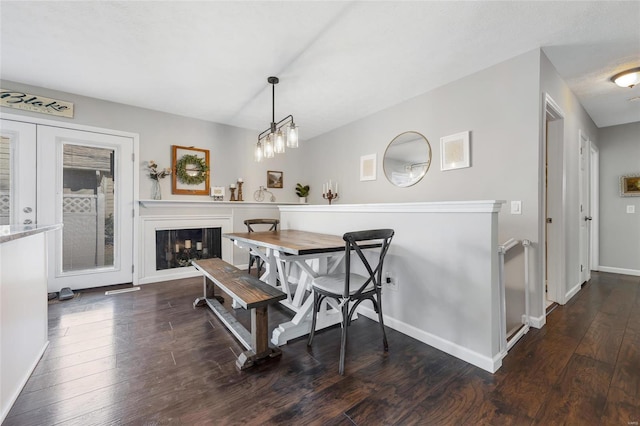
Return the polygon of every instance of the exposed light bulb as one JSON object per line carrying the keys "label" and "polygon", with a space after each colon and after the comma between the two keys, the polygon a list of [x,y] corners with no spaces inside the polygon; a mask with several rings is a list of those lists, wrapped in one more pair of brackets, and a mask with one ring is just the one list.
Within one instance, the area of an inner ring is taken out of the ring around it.
{"label": "exposed light bulb", "polygon": [[298,146],[298,126],[297,128],[293,122],[292,122],[288,129],[287,134],[287,147],[292,148],[297,148]]}
{"label": "exposed light bulb", "polygon": [[276,134],[275,137],[274,151],[279,154],[285,152],[285,144],[284,135],[281,129],[279,129]]}
{"label": "exposed light bulb", "polygon": [[254,158],[256,162],[261,162],[263,159],[263,150],[262,145],[260,141],[258,141],[254,153]]}
{"label": "exposed light bulb", "polygon": [[274,156],[274,147],[272,138],[272,134],[270,134],[266,137],[264,145],[264,158],[273,158]]}

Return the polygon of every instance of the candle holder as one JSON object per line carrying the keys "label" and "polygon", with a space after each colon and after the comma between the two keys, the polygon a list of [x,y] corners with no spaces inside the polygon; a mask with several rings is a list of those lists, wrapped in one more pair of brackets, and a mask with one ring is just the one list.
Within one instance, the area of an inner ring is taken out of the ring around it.
{"label": "candle holder", "polygon": [[238,194],[237,201],[243,201],[243,193],[242,191],[243,181],[238,181],[237,184],[238,190]]}
{"label": "candle holder", "polygon": [[230,201],[236,201],[235,194],[235,187],[231,187],[230,185],[230,193],[231,193],[230,197]]}
{"label": "candle holder", "polygon": [[332,200],[338,198],[338,193],[333,193],[330,188],[328,191],[329,192],[323,193],[323,198],[328,200],[330,205],[332,204]]}

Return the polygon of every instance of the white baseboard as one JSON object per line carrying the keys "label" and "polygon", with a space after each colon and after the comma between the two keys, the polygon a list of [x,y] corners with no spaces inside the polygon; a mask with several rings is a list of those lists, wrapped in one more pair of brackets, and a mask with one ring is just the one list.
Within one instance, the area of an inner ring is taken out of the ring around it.
{"label": "white baseboard", "polygon": [[599,271],[602,272],[616,273],[619,274],[635,276],[640,276],[640,270],[628,269],[612,267],[603,266],[599,266]]}
{"label": "white baseboard", "polygon": [[579,292],[582,287],[582,284],[578,284],[572,288],[565,294],[565,298],[564,302],[565,304],[574,296]]}
{"label": "white baseboard", "polygon": [[[532,327],[540,329],[541,328],[546,324],[546,314],[539,317],[534,317],[530,316],[529,319],[529,325]],[[523,324],[525,323],[526,319],[525,315],[522,315],[522,320]]]}
{"label": "white baseboard", "polygon": [[[417,340],[480,368],[491,373],[495,373],[502,365],[502,360],[507,353],[500,353],[491,358],[478,353],[469,349],[420,329],[391,317],[384,315],[384,319],[385,325],[393,329],[409,336]],[[377,322],[378,316],[376,312],[371,308],[360,306],[357,311],[361,314]]]}

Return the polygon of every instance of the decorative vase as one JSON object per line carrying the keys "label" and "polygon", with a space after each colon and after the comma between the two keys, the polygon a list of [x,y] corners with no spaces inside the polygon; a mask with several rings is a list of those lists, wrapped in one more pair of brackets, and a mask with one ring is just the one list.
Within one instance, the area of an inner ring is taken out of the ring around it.
{"label": "decorative vase", "polygon": [[161,190],[160,185],[158,180],[156,180],[152,179],[151,184],[151,199],[156,200],[161,200]]}

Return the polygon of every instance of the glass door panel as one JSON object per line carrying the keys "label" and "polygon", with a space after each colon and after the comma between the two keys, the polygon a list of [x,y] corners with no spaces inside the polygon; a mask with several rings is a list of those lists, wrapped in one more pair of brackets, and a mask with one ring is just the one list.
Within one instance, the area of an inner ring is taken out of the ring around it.
{"label": "glass door panel", "polygon": [[62,200],[63,222],[63,247],[62,268],[63,272],[109,267],[114,267],[114,250],[113,227],[115,218],[114,201],[117,195],[114,191],[114,173],[112,160],[116,150],[65,143],[63,147],[63,196]]}

